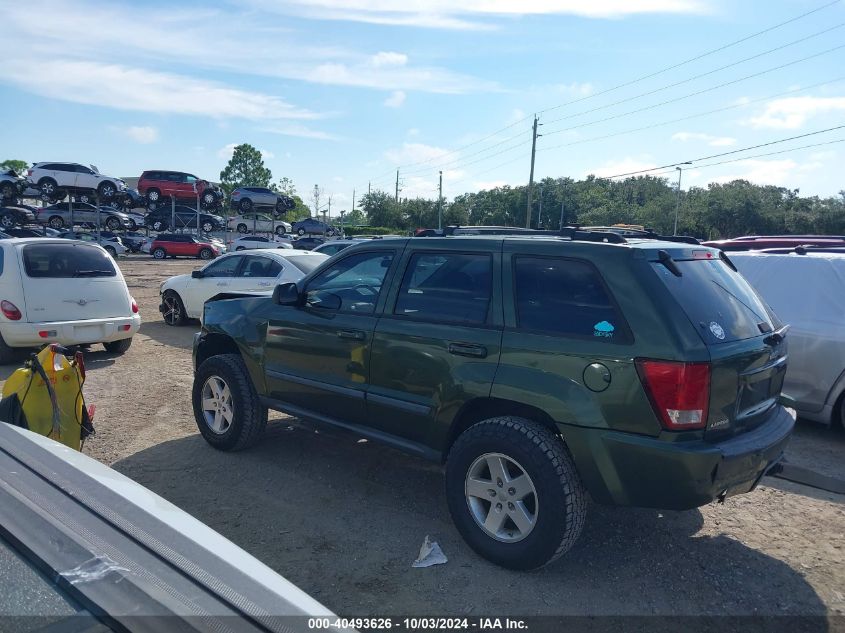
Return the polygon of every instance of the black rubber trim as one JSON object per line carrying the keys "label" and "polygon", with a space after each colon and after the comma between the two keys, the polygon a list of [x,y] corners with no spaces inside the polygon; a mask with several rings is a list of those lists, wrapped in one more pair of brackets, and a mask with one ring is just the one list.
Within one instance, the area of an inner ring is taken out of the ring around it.
{"label": "black rubber trim", "polygon": [[373,403],[390,407],[416,415],[422,416],[426,416],[430,415],[432,408],[429,406],[411,402],[404,400],[382,395],[371,393],[366,393],[366,400]]}
{"label": "black rubber trim", "polygon": [[268,397],[261,397],[260,400],[263,405],[271,409],[283,412],[296,417],[313,421],[349,431],[359,436],[373,440],[396,448],[404,452],[410,453],[431,461],[442,462],[442,453],[421,443],[411,441],[376,429],[340,420],[300,407]]}
{"label": "black rubber trim", "polygon": [[357,400],[364,400],[365,396],[365,391],[351,388],[306,378],[278,371],[267,369],[266,372],[267,376],[280,380],[311,387],[340,395]]}

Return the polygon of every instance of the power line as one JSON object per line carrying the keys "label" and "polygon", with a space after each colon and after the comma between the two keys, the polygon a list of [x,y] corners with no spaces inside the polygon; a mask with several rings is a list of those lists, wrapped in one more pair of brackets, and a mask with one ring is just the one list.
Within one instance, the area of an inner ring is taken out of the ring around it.
{"label": "power line", "polygon": [[607,104],[547,121],[547,124],[569,119],[609,108],[661,92],[722,71],[787,48],[843,27],[845,22],[836,25],[802,38],[720,67],[676,82]]}
{"label": "power line", "polygon": [[835,0],[790,19],[719,47],[710,50],[696,56],[675,64],[595,93],[541,110],[540,113],[547,112],[603,95],[640,82],[646,80],[722,51],[787,25],[809,16],[839,3],[841,0]]}
{"label": "power line", "polygon": [[[636,128],[621,131],[605,135],[583,139],[540,149],[537,151],[547,151],[606,139],[677,123],[746,106],[788,95],[795,94],[845,80],[845,75],[831,80],[792,89],[763,97],[726,106],[674,119],[659,122]],[[558,133],[562,130],[543,133],[547,135]]]}
{"label": "power line", "polygon": [[844,48],[845,44],[835,47],[755,73],[743,77],[719,84],[691,93],[639,108],[600,119],[560,129],[543,132],[546,136],[606,122],[680,101],[754,78],[800,63],[819,57]]}
{"label": "power line", "polygon": [[602,177],[608,179],[635,175],[657,171],[676,166],[735,154],[747,151],[807,137],[845,128],[845,124],[837,126],[803,134],[764,143],[743,148],[683,161],[676,162],[652,168],[607,176]]}

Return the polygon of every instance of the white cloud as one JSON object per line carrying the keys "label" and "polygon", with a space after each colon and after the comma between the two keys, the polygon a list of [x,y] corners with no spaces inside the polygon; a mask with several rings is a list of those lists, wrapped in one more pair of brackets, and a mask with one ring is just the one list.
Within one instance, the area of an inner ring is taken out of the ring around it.
{"label": "white cloud", "polygon": [[733,171],[712,178],[713,182],[724,183],[739,179],[747,180],[755,184],[762,185],[793,186],[800,185],[805,175],[823,168],[825,164],[819,161],[800,163],[792,159],[782,159],[770,160],[751,159],[741,161],[732,166]]}
{"label": "white cloud", "polygon": [[376,67],[391,66],[403,66],[407,64],[408,60],[408,56],[404,54],[395,52],[379,52],[371,58],[371,64]]}
{"label": "white cloud", "polygon": [[[31,92],[42,96],[91,105],[125,110],[219,117],[230,117],[253,120],[312,119],[320,116],[307,110],[295,107],[278,97],[257,92],[245,92],[217,83],[169,73],[155,72],[113,64],[55,59],[13,59],[6,59],[0,68],[0,78]],[[80,85],[86,85],[86,90],[78,90]]]}
{"label": "white cloud", "polygon": [[511,115],[507,121],[508,124],[512,124],[521,121],[527,117],[525,111],[519,108],[515,108],[512,112]]}
{"label": "white cloud", "polygon": [[171,7],[166,13],[152,12],[139,22],[136,8],[130,3],[106,3],[96,0],[32,0],[26,3],[12,3],[3,7],[4,32],[0,42],[0,82],[7,73],[4,60],[90,60],[97,63],[108,60],[110,64],[140,67],[191,68],[191,77],[214,77],[217,72],[290,79],[313,83],[363,87],[381,90],[411,90],[440,93],[465,93],[500,89],[497,82],[476,78],[443,68],[412,65],[403,52],[351,49],[337,45],[315,45],[302,34],[276,25],[284,21],[271,19],[285,6],[263,0],[233,0],[213,9]]}
{"label": "white cloud", "polygon": [[601,178],[605,178],[619,174],[623,174],[656,168],[656,164],[647,157],[627,157],[620,160],[614,160],[606,162],[600,166],[584,172],[583,175],[585,177],[591,174]]}
{"label": "white cloud", "polygon": [[556,84],[551,88],[558,93],[573,97],[585,97],[594,93],[595,89],[593,85],[589,83],[583,83],[573,82],[568,84]]}
{"label": "white cloud", "polygon": [[387,150],[384,154],[390,163],[397,165],[413,165],[409,168],[413,171],[415,164],[424,161],[433,163],[436,159],[441,158],[450,153],[448,149],[417,143],[403,143],[402,148],[392,148]]}
{"label": "white cloud", "polygon": [[155,142],[159,139],[159,134],[157,128],[150,126],[131,126],[118,130],[126,136],[138,143],[143,144],[150,144]]}
{"label": "white cloud", "polygon": [[[268,0],[242,0],[252,6],[267,10],[309,18],[351,21],[428,28],[471,30],[496,28],[489,20],[501,17],[562,14],[593,18],[616,18],[645,13],[701,13],[706,9],[703,0],[603,0],[596,2],[585,2],[581,0],[524,0],[520,3],[509,0],[465,0],[458,4],[451,0],[412,0],[400,3],[390,0],[290,0],[284,2],[272,2]],[[477,19],[486,18],[486,22]]]}
{"label": "white cloud", "polygon": [[730,146],[736,144],[736,139],[731,137],[718,137],[703,133],[683,132],[679,132],[672,135],[671,140],[684,142],[691,141],[704,141],[708,146],[721,147]]}
{"label": "white cloud", "polygon": [[327,132],[313,129],[301,124],[295,123],[286,123],[284,124],[275,124],[271,126],[266,126],[261,128],[262,131],[280,135],[289,136],[319,140],[328,140],[335,141],[340,140],[340,137]]}
{"label": "white cloud", "polygon": [[[228,160],[232,158],[235,148],[240,143],[231,143],[218,150],[217,155],[220,159]],[[259,149],[262,159],[266,160],[274,158],[275,156],[272,152],[263,149]]]}
{"label": "white cloud", "polygon": [[390,96],[384,101],[384,106],[393,108],[397,108],[401,107],[404,103],[406,99],[406,92],[399,90],[392,92]]}
{"label": "white cloud", "polygon": [[758,128],[793,129],[801,127],[811,118],[821,114],[833,112],[845,111],[845,97],[819,97],[806,96],[780,99],[769,102],[761,114],[750,119],[751,125]]}

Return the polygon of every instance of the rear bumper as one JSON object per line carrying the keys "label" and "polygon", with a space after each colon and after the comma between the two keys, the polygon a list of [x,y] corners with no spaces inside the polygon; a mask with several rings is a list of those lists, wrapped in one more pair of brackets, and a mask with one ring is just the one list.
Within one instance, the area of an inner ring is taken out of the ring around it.
{"label": "rear bumper", "polygon": [[561,426],[561,431],[572,453],[584,484],[596,502],[607,504],[681,510],[695,508],[715,500],[753,490],[763,475],[780,461],[794,427],[795,412],[778,406],[768,421],[757,428],[739,436],[715,444],[701,440],[682,442],[604,430]]}
{"label": "rear bumper", "polygon": [[[140,315],[136,314],[130,317],[121,317],[109,319],[97,319],[67,322],[15,323],[8,322],[3,324],[1,333],[6,344],[12,347],[36,347],[51,343],[58,343],[65,346],[95,343],[110,342],[132,337],[139,329],[141,322]],[[40,331],[55,332],[55,335],[43,338],[38,335]],[[120,329],[128,325],[129,329]]]}

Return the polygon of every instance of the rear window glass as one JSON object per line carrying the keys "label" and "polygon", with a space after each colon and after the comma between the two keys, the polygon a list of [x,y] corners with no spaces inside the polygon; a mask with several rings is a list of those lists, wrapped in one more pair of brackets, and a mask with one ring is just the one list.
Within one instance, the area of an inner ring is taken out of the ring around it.
{"label": "rear window glass", "polygon": [[661,263],[652,263],[655,271],[692,322],[698,329],[704,341],[709,344],[717,344],[751,338],[776,328],[776,323],[766,306],[745,279],[720,260],[675,261],[683,276],[677,277]]}
{"label": "rear window glass", "polygon": [[111,257],[103,250],[95,246],[83,244],[66,244],[48,243],[44,244],[30,244],[23,247],[23,256],[25,271],[30,278],[71,278],[94,277],[113,277],[117,274]]}
{"label": "rear window glass", "polygon": [[285,259],[302,272],[308,274],[317,268],[325,259],[321,257],[301,256],[287,258]]}

